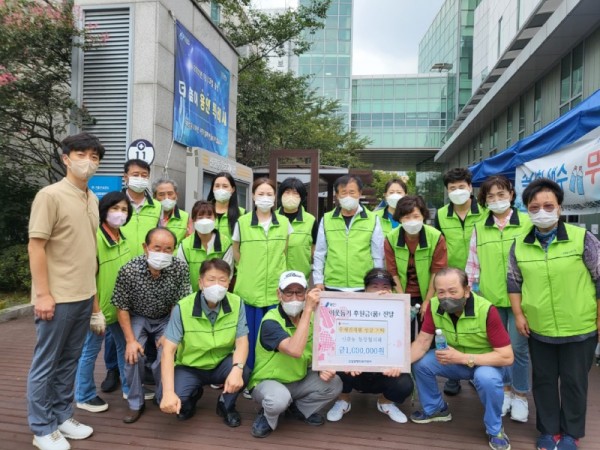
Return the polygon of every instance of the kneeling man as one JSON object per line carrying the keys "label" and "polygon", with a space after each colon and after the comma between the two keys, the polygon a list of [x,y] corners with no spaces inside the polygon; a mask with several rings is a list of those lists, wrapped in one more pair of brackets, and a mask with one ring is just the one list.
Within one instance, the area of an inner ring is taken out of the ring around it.
{"label": "kneeling man", "polygon": [[310,367],[312,359],[312,313],[317,308],[319,301],[319,288],[306,293],[307,284],[303,272],[289,271],[282,274],[279,282],[278,297],[280,301],[278,308],[268,311],[262,321],[256,346],[256,362],[249,386],[254,400],[261,405],[261,410],[256,418],[251,431],[253,436],[261,438],[268,436],[277,426],[279,415],[287,410],[295,417],[311,425],[323,425],[324,417],[318,412],[334,400],[342,391],[342,383],[339,377],[332,371],[313,372]]}

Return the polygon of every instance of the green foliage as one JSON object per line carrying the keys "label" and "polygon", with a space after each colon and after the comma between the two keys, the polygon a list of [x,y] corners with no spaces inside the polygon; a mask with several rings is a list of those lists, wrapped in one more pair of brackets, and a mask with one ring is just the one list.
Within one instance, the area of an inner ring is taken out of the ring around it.
{"label": "green foliage", "polygon": [[385,187],[386,183],[390,180],[399,178],[403,180],[407,185],[408,190],[407,194],[416,194],[415,185],[415,179],[416,173],[413,171],[409,171],[407,176],[398,175],[398,172],[389,172],[378,170],[373,170],[373,182],[371,185],[375,190],[375,196],[379,199],[383,199],[385,191]]}
{"label": "green foliage", "polygon": [[440,172],[425,172],[418,175],[420,179],[417,184],[417,191],[424,199],[429,208],[441,208],[444,204],[444,193],[443,174]]}
{"label": "green foliage", "polygon": [[27,248],[27,244],[18,244],[0,250],[0,291],[4,292],[11,291],[23,291],[31,288],[31,278]]}

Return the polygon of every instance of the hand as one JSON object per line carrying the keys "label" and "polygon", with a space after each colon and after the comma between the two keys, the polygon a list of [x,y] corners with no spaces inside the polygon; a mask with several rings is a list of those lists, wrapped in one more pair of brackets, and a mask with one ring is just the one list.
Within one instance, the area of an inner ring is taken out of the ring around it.
{"label": "hand", "polygon": [[376,292],[377,295],[382,295],[391,294],[392,292],[391,290],[387,289],[383,290],[381,290]]}
{"label": "hand", "polygon": [[522,336],[529,337],[530,333],[530,331],[528,325],[527,320],[523,314],[519,314],[521,315],[515,316],[515,325],[517,329],[517,330]]}
{"label": "hand", "polygon": [[240,391],[244,384],[242,376],[244,370],[241,370],[237,367],[234,366],[225,381],[224,386],[223,393],[234,393]]}
{"label": "hand", "polygon": [[98,335],[104,334],[106,327],[106,321],[105,317],[101,311],[99,312],[92,313],[90,321],[90,328],[92,332]]}
{"label": "hand", "polygon": [[319,375],[322,380],[328,382],[332,380],[336,375],[336,372],[334,371],[320,371]]}
{"label": "hand", "polygon": [[311,311],[316,311],[317,308],[319,304],[320,298],[320,294],[321,290],[315,287],[315,288],[311,289],[307,294],[306,301],[306,308],[304,309]]}
{"label": "hand", "polygon": [[315,289],[317,289],[321,291],[324,291],[325,289],[324,284],[320,283],[314,285]]}
{"label": "hand", "polygon": [[362,372],[358,371],[350,371],[348,372],[344,372],[347,374],[353,377],[355,377],[361,375]]}
{"label": "hand", "polygon": [[458,364],[464,364],[464,354],[449,346],[448,349],[442,350],[436,350],[435,352],[436,358],[439,363],[443,365]]}
{"label": "hand", "polygon": [[425,312],[426,314],[428,307],[429,309],[429,300],[425,300],[421,305],[421,307],[419,311],[419,317],[422,322],[424,320]]}
{"label": "hand", "polygon": [[54,298],[49,294],[44,294],[46,295],[37,296],[36,301],[34,308],[35,315],[41,320],[45,320],[48,321],[53,319],[56,305]]}
{"label": "hand", "polygon": [[393,377],[399,377],[402,373],[401,369],[397,368],[392,368],[384,371],[383,370],[383,374],[384,376]]}
{"label": "hand", "polygon": [[173,392],[163,392],[163,396],[160,404],[160,408],[162,412],[169,414],[179,414],[181,407],[181,401],[179,397]]}
{"label": "hand", "polygon": [[138,354],[144,355],[144,349],[137,341],[133,341],[126,344],[125,359],[128,364],[134,364],[138,362]]}

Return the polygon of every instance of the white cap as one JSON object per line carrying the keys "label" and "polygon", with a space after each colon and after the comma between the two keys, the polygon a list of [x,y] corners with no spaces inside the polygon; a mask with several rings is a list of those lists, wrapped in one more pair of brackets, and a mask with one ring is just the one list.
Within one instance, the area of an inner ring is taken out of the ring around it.
{"label": "white cap", "polygon": [[307,284],[305,276],[302,272],[296,271],[287,271],[282,273],[280,277],[279,284],[279,289],[283,290],[292,284],[298,284],[305,288],[307,287]]}

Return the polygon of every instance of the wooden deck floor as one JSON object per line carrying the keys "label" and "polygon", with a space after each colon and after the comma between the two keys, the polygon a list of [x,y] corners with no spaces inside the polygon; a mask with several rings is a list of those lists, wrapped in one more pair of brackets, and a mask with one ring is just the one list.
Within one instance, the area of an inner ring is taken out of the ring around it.
{"label": "wooden deck floor", "polygon": [[[136,424],[126,425],[122,421],[127,405],[119,392],[101,395],[111,405],[107,412],[96,414],[76,409],[75,417],[82,422],[94,426],[95,432],[91,438],[81,441],[71,441],[73,449],[105,449],[110,450],[129,449],[274,449],[341,449],[345,450],[366,449],[451,449],[464,450],[488,448],[482,420],[483,410],[474,389],[464,381],[460,396],[448,400],[454,418],[452,422],[423,425],[395,423],[376,411],[376,396],[353,394],[352,411],[340,422],[328,423],[321,427],[312,427],[290,419],[281,419],[279,429],[266,439],[255,439],[250,434],[250,427],[257,409],[255,403],[240,396],[238,406],[243,422],[239,428],[229,429],[214,412],[218,393],[208,388],[199,403],[197,415],[189,421],[179,422],[172,416],[165,415],[149,401],[143,417]],[[0,366],[0,449],[14,450],[31,448],[32,435],[27,426],[25,399],[25,386],[34,340],[34,328],[31,316],[0,324],[0,340],[2,344]],[[583,450],[600,449],[600,368],[595,367],[591,370],[587,422],[587,435],[580,445]],[[530,422],[525,424],[504,420],[505,429],[515,450],[533,449],[537,433],[535,429],[535,411],[531,400]],[[96,370],[98,384],[104,375],[103,360],[99,358]],[[408,400],[401,408],[407,414],[419,407],[418,400],[412,406]]]}

